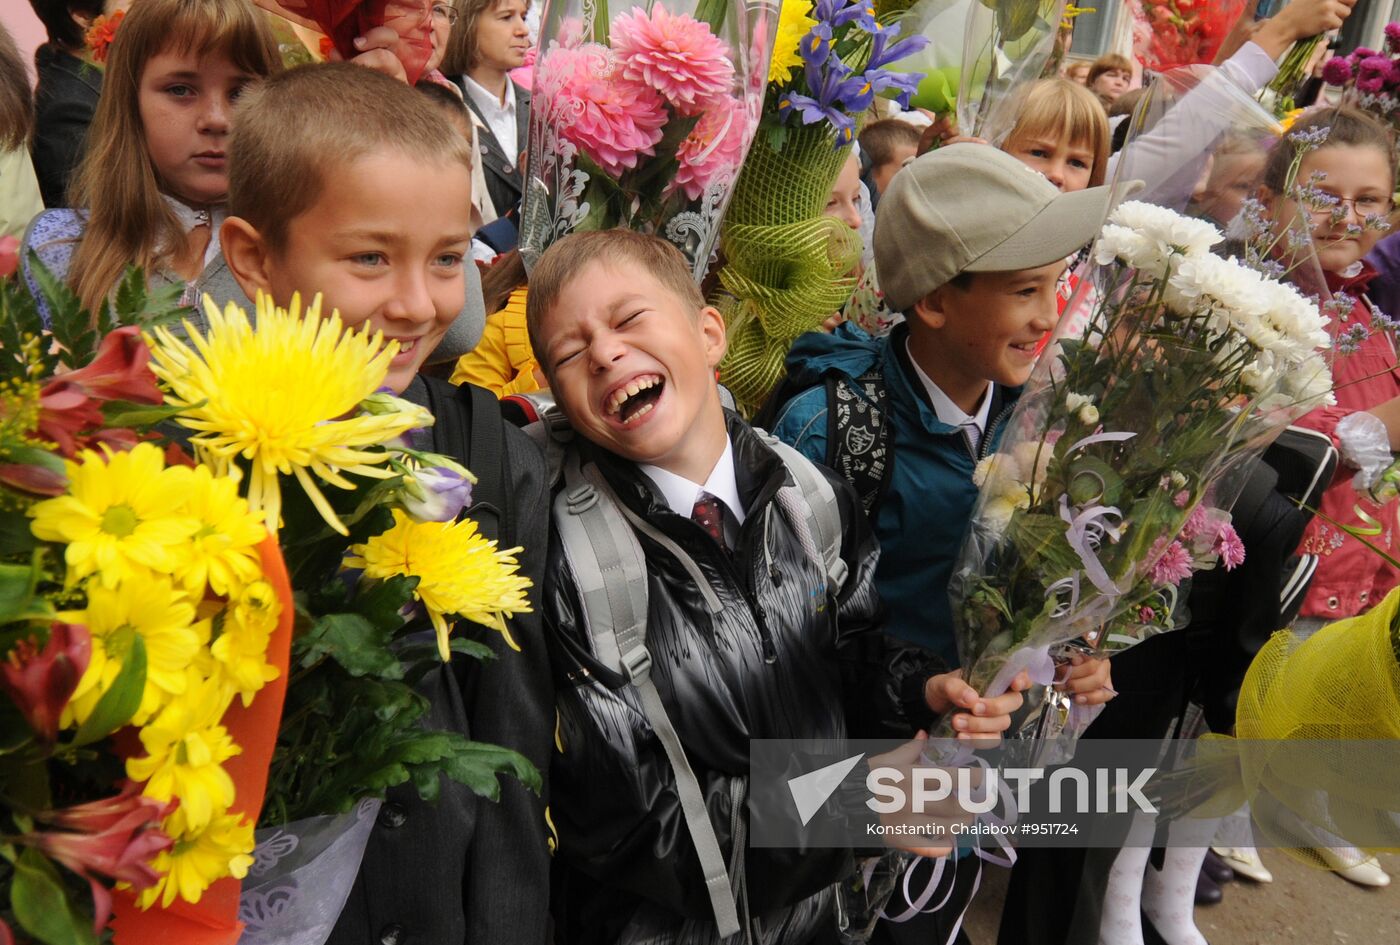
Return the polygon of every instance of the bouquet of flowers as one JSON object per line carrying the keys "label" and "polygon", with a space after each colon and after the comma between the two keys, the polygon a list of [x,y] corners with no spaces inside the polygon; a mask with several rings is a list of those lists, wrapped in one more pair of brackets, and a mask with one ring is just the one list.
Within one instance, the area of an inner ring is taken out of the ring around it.
{"label": "bouquet of flowers", "polygon": [[433,422],[427,412],[378,390],[396,349],[379,337],[343,331],[338,318],[277,310],[260,298],[256,330],[242,311],[210,309],[207,337],[184,324],[187,341],[164,325],[180,315],[170,291],[147,296],[140,272],[128,273],[109,308],[90,316],[66,287],[36,265],[36,277],[53,322],[44,336],[33,297],[19,283],[0,283],[0,519],[0,693],[5,735],[0,753],[0,933],[16,928],[42,941],[96,942],[114,906],[117,942],[180,940],[200,929],[208,941],[238,941],[239,882],[255,861],[255,825],[344,811],[405,781],[432,797],[443,774],[489,796],[501,771],[538,786],[538,774],[517,754],[419,726],[427,705],[410,684],[457,652],[481,657],[485,645],[449,632],[459,616],[505,632],[504,616],[528,609],[513,557],[454,520],[470,490],[467,470],[399,439]]}
{"label": "bouquet of flowers", "polygon": [[1213,226],[1152,205],[1130,201],[1114,211],[1094,249],[1096,305],[1081,336],[1060,338],[1046,353],[1011,416],[997,452],[981,461],[977,476],[982,489],[951,587],[961,654],[971,682],[981,691],[1000,692],[1022,668],[1048,684],[1056,648],[1067,643],[1111,653],[1171,627],[1178,584],[1199,567],[1239,565],[1245,552],[1230,525],[1228,474],[1300,413],[1331,400],[1331,376],[1321,351],[1330,345],[1325,320],[1315,304],[1287,284],[1209,250],[1224,238]]}
{"label": "bouquet of flowers", "polygon": [[755,409],[782,376],[784,359],[793,340],[844,307],[858,281],[861,245],[858,233],[822,213],[835,180],[847,158],[861,114],[873,104],[876,95],[887,95],[906,105],[923,75],[891,68],[928,43],[924,36],[901,37],[898,25],[878,22],[871,7],[856,0],[789,0],[782,5],[757,138],[737,182],[720,244],[725,263],[718,273],[720,288],[713,301],[725,315],[730,334],[729,352],[721,366],[721,377],[745,411]]}
{"label": "bouquet of flowers", "polygon": [[1346,57],[1333,57],[1323,66],[1323,78],[1329,84],[1343,88],[1346,101],[1372,114],[1395,129],[1400,130],[1400,23],[1391,22],[1384,28],[1385,42],[1380,52],[1360,47]]}
{"label": "bouquet of flowers", "polygon": [[532,88],[530,165],[521,222],[521,251],[530,264],[554,241],[571,231],[624,227],[661,235],[686,253],[699,281],[708,267],[720,219],[757,124],[771,19],[759,8],[723,0],[672,0],[624,10],[610,19],[606,4],[554,2],[545,9]]}
{"label": "bouquet of flowers", "polygon": [[1217,4],[1204,0],[1132,0],[1130,8],[1139,28],[1134,30],[1134,53],[1147,69],[1158,72],[1184,65],[1212,63],[1224,39],[1239,18],[1245,6],[1244,0],[1226,0]]}
{"label": "bouquet of flowers", "polygon": [[253,0],[258,6],[291,22],[323,34],[341,57],[348,60],[358,55],[353,41],[374,28],[383,26],[392,29],[400,39],[391,50],[404,66],[408,84],[415,84],[432,54],[432,0]]}

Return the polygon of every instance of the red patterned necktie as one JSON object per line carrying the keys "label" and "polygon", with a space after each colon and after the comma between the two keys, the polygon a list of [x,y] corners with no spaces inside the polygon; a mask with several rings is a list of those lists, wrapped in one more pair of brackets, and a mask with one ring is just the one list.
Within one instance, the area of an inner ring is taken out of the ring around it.
{"label": "red patterned necktie", "polygon": [[722,547],[726,547],[723,526],[723,507],[719,500],[711,494],[702,491],[694,505],[692,512],[692,519]]}

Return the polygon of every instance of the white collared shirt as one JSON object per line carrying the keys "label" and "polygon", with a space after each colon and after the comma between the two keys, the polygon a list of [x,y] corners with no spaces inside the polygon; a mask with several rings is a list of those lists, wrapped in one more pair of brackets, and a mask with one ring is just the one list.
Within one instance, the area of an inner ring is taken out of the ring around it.
{"label": "white collared shirt", "polygon": [[507,78],[504,101],[478,84],[468,75],[463,75],[466,93],[476,105],[511,165],[515,166],[519,155],[519,143],[517,139],[516,98],[513,82]]}
{"label": "white collared shirt", "polygon": [[918,377],[928,393],[938,419],[944,424],[962,429],[968,437],[974,452],[979,448],[981,439],[985,432],[989,417],[991,401],[992,382],[988,381],[976,415],[969,415],[953,402],[924,371],[908,350],[906,340],[906,351]]}
{"label": "white collared shirt", "polygon": [[735,535],[730,534],[730,522],[740,527],[747,516],[738,491],[731,441],[726,436],[726,444],[722,454],[705,483],[699,484],[655,466],[639,463],[639,468],[654,484],[671,510],[676,514],[686,518],[691,518],[696,503],[702,493],[707,493],[720,501],[730,513],[726,518],[726,538],[732,548]]}

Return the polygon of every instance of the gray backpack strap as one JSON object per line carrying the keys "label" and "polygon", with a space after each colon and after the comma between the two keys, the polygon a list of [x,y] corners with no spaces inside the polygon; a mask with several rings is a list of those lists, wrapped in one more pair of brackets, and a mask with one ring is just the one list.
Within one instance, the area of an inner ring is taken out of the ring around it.
{"label": "gray backpack strap", "polygon": [[[697,853],[721,939],[741,931],[728,871],[699,784],[650,674],[652,662],[645,640],[647,613],[647,575],[645,557],[620,503],[594,466],[583,470],[577,450],[567,450],[563,463],[564,488],[554,500],[554,519],[561,545],[577,584],[585,625],[597,657],[606,665],[619,669],[638,692],[644,717],[661,742],[675,776],[676,788],[691,839]],[[697,585],[708,588],[702,576]]]}
{"label": "gray backpack strap", "polygon": [[[839,508],[834,488],[814,464],[794,448],[763,431],[758,431],[761,438],[783,461],[795,483],[795,490],[784,489],[779,491],[779,502],[786,507],[794,506],[816,548],[807,550],[821,561],[829,582],[831,595],[835,596],[843,586],[850,571],[841,554],[843,532]],[[795,496],[783,495],[795,491]]]}

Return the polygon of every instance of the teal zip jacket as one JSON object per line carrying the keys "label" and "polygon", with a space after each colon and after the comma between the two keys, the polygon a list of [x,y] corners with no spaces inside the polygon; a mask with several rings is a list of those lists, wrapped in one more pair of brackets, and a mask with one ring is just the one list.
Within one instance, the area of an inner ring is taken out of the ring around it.
{"label": "teal zip jacket", "polygon": [[812,333],[797,339],[786,361],[790,386],[801,391],[780,409],[773,433],[816,462],[825,464],[828,455],[829,409],[825,379],[833,374],[851,379],[853,390],[862,391],[856,380],[878,365],[885,380],[893,463],[884,495],[874,510],[873,527],[882,549],[874,580],[888,611],[886,633],[933,650],[951,666],[960,665],[948,591],[950,577],[965,536],[978,491],[971,478],[978,459],[994,450],[1020,390],[994,386],[986,433],[976,453],[963,431],[940,421],[906,354],[907,326],[901,325],[883,339],[875,339],[845,324],[833,334]]}

